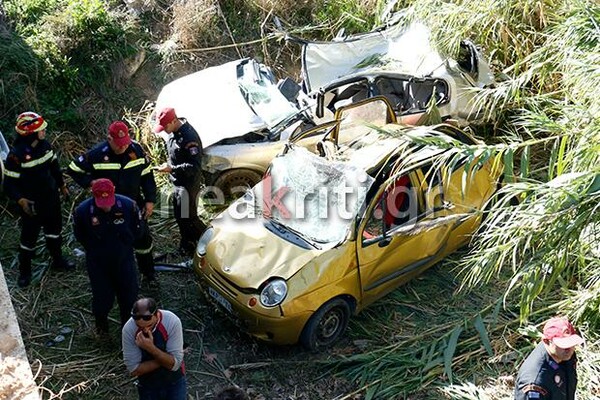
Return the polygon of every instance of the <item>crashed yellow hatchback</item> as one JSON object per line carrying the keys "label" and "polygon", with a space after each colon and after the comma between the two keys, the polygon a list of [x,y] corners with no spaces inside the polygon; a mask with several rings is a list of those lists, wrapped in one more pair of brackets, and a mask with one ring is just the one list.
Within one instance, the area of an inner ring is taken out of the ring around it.
{"label": "crashed yellow hatchback", "polygon": [[[274,159],[261,182],[232,204],[213,221],[198,243],[194,267],[207,298],[237,321],[243,330],[260,339],[277,344],[301,343],[309,349],[318,350],[332,345],[346,329],[349,317],[422,272],[444,257],[467,243],[480,224],[482,209],[495,191],[503,166],[489,161],[475,168],[476,160],[452,158],[451,166],[443,165],[448,149],[429,142],[448,143],[456,140],[474,146],[479,142],[464,131],[448,123],[426,126],[416,126],[398,122],[386,98],[375,98],[338,109],[334,121],[306,132],[297,140],[310,142],[301,145],[289,144],[283,154]],[[413,124],[420,119],[412,115]]]}

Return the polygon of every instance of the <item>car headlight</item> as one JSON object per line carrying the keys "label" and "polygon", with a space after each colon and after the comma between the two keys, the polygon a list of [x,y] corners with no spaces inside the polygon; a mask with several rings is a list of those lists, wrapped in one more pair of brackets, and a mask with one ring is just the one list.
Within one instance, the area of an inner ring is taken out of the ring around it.
{"label": "car headlight", "polygon": [[198,255],[202,256],[206,255],[206,248],[208,244],[212,238],[214,234],[214,229],[211,227],[207,228],[200,238],[197,245],[196,252],[197,250]]}
{"label": "car headlight", "polygon": [[287,286],[286,282],[282,279],[277,278],[272,280],[267,283],[261,292],[260,297],[260,301],[263,306],[268,307],[273,307],[279,305],[283,301],[287,294]]}

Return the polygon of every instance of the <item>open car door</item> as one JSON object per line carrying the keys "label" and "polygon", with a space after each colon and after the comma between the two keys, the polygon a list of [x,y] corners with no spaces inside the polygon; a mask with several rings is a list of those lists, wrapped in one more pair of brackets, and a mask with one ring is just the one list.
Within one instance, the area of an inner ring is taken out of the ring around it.
{"label": "open car door", "polygon": [[395,175],[385,181],[368,206],[365,217],[359,225],[357,240],[357,255],[361,281],[363,306],[371,303],[430,266],[445,254],[445,248],[448,237],[454,227],[454,218],[448,218],[448,214],[443,205],[443,195],[441,186],[435,182],[426,182],[420,169],[410,171]]}

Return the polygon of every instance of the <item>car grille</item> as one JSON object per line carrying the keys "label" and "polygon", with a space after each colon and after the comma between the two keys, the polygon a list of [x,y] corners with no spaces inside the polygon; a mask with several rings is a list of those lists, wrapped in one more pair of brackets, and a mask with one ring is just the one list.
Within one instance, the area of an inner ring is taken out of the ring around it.
{"label": "car grille", "polygon": [[213,286],[219,289],[227,295],[233,298],[237,298],[237,293],[231,289],[230,290],[231,285],[221,276],[213,269],[213,273],[206,276],[208,282]]}

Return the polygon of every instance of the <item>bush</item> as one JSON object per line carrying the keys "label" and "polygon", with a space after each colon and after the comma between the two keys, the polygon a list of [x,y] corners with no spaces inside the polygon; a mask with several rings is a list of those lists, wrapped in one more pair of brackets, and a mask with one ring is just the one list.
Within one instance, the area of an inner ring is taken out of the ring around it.
{"label": "bush", "polygon": [[2,114],[13,116],[26,109],[35,109],[42,113],[56,113],[55,129],[61,129],[79,124],[85,117],[74,112],[77,104],[91,92],[99,93],[105,96],[112,91],[110,78],[113,64],[137,52],[136,44],[143,35],[123,12],[110,10],[107,2],[99,0],[6,0],[5,5],[7,17],[14,29],[8,42],[2,41],[0,45],[4,58],[1,63],[2,71]]}

